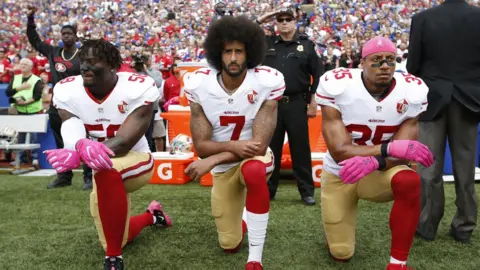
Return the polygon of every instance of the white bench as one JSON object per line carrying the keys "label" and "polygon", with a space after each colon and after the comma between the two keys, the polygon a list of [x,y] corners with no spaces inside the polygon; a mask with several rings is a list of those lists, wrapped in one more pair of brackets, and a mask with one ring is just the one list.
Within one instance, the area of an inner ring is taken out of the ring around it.
{"label": "white bench", "polygon": [[6,145],[0,145],[0,150],[11,150],[15,152],[15,168],[10,174],[21,174],[30,170],[20,170],[20,153],[25,150],[33,150],[38,149],[42,146],[38,143],[30,143],[31,138],[31,133],[46,133],[48,129],[48,114],[36,114],[34,115],[0,115],[0,130],[3,130],[6,126],[15,129],[19,133],[26,133],[25,139],[25,143],[21,143]]}

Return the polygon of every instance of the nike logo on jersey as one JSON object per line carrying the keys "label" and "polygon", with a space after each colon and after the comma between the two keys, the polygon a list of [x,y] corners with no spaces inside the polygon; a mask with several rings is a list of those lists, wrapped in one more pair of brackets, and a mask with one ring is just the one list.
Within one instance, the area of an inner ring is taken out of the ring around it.
{"label": "nike logo on jersey", "polygon": [[328,75],[325,75],[325,81],[326,81],[330,80],[328,79]]}

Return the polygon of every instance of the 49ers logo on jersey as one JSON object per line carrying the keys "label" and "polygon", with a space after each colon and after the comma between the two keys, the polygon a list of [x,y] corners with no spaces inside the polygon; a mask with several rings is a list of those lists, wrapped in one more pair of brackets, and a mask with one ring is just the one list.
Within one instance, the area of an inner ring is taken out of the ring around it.
{"label": "49ers logo on jersey", "polygon": [[251,92],[247,95],[248,101],[250,104],[254,104],[258,99],[258,94],[255,90],[251,90]]}
{"label": "49ers logo on jersey", "polygon": [[121,104],[118,104],[118,108],[119,112],[123,114],[127,112],[128,112],[128,104],[124,101],[123,100]]}
{"label": "49ers logo on jersey", "polygon": [[408,102],[404,99],[402,100],[401,100],[397,103],[396,107],[397,111],[399,114],[403,114],[407,111],[409,106]]}
{"label": "49ers logo on jersey", "polygon": [[63,63],[56,63],[55,66],[55,70],[58,72],[65,72],[67,68],[66,67]]}

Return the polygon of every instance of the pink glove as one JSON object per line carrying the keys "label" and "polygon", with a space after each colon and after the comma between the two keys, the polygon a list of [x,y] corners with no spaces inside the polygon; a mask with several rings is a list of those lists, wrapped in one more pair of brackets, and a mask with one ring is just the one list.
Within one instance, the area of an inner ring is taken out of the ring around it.
{"label": "pink glove", "polygon": [[417,141],[411,140],[395,140],[388,144],[388,155],[395,158],[408,160],[417,162],[424,166],[424,167],[428,167],[432,165],[434,161],[433,155],[428,148],[428,147]]}
{"label": "pink glove", "polygon": [[357,182],[361,179],[379,168],[379,164],[377,160],[372,156],[368,157],[357,156],[352,158],[345,160],[338,164],[344,167],[340,170],[339,175],[342,180],[345,184],[353,184]]}
{"label": "pink glove", "polygon": [[114,152],[105,145],[99,142],[87,139],[82,139],[77,142],[76,146],[76,150],[77,150],[81,159],[86,165],[94,170],[98,171],[103,170],[107,170],[112,168],[112,161],[110,160],[110,156],[115,156]]}
{"label": "pink glove", "polygon": [[73,150],[63,149],[56,149],[52,150],[47,150],[43,152],[46,156],[47,160],[58,173],[62,173],[68,171],[78,168],[80,165],[80,158],[77,152]]}

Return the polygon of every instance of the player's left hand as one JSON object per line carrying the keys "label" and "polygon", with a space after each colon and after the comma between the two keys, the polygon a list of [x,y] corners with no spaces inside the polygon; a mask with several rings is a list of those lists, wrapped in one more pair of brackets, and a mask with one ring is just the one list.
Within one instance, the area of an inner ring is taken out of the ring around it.
{"label": "player's left hand", "polygon": [[186,168],[184,172],[194,181],[200,178],[204,175],[212,170],[215,166],[215,164],[208,158],[204,159],[201,159],[193,162]]}
{"label": "player's left hand", "polygon": [[316,104],[312,105],[313,104],[309,104],[307,110],[307,116],[308,118],[312,118],[316,117],[317,112],[317,108]]}
{"label": "player's left hand", "polygon": [[417,141],[411,140],[395,140],[389,143],[388,150],[388,155],[399,159],[403,159],[420,163],[422,165],[425,167],[429,167],[434,163],[434,159],[433,155],[427,146]]}
{"label": "player's left hand", "polygon": [[76,146],[76,150],[77,150],[81,159],[86,165],[94,170],[98,171],[103,170],[108,170],[112,168],[113,164],[110,157],[115,155],[115,153],[105,145],[102,143],[87,139],[82,139],[77,142]]}
{"label": "player's left hand", "polygon": [[379,168],[379,162],[372,156],[367,157],[358,156],[345,160],[338,164],[344,167],[340,170],[339,175],[342,180],[345,184],[353,184],[357,182],[361,179]]}
{"label": "player's left hand", "polygon": [[77,151],[66,149],[54,149],[52,150],[47,150],[43,152],[46,156],[47,160],[58,173],[62,173],[68,171],[78,168],[80,165],[80,158]]}

